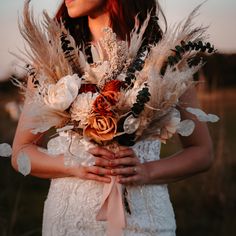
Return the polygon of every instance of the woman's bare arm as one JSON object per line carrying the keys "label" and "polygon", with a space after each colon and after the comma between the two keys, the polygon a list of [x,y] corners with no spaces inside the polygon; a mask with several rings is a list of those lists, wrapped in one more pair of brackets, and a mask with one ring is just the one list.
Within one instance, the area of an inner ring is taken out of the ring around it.
{"label": "woman's bare arm", "polygon": [[35,135],[30,132],[30,130],[25,128],[26,122],[24,110],[20,118],[14,139],[13,145],[12,164],[14,169],[18,170],[17,159],[22,151],[29,158],[31,163],[31,174],[38,177],[45,178],[52,178],[69,176],[68,170],[65,167],[63,163],[63,156],[60,156],[53,158],[42,152],[38,150],[38,142],[42,135]]}
{"label": "woman's bare arm", "polygon": [[[195,90],[191,89],[181,97],[181,103],[183,106],[180,110],[182,119],[194,119],[196,127],[192,135],[188,137],[180,137],[183,148],[180,152],[163,159],[142,164],[135,162],[130,158],[130,162],[127,162],[128,158],[122,151],[118,154],[119,158],[113,161],[113,166],[125,165],[128,167],[124,168],[120,168],[114,167],[113,173],[116,174],[121,175],[120,182],[124,184],[164,184],[180,180],[209,169],[213,161],[212,146],[212,142],[206,124],[196,120],[196,118],[184,110],[184,105],[191,107],[198,107],[198,104]],[[132,172],[136,165],[136,173]],[[131,169],[130,166],[134,166]]]}
{"label": "woman's bare arm", "polygon": [[[110,159],[114,155],[107,150],[101,148],[97,150],[95,156],[97,155],[96,166],[88,167],[79,166],[73,167],[66,167],[64,163],[64,159],[63,155],[56,156],[52,157],[44,153],[39,150],[38,141],[40,139],[40,135],[35,135],[30,132],[30,130],[26,130],[24,126],[25,119],[24,118],[24,113],[23,113],[18,124],[17,130],[15,136],[13,146],[12,165],[14,169],[18,170],[17,159],[20,153],[23,152],[26,154],[30,161],[31,165],[31,175],[42,178],[51,178],[68,177],[72,176],[84,179],[94,180],[104,182],[110,182],[110,178],[105,176],[99,176],[102,175],[109,175],[111,170],[103,168],[105,166],[109,166],[109,161],[104,158]],[[101,155],[103,158],[99,158]]]}
{"label": "woman's bare arm", "polygon": [[[31,133],[30,129],[26,128],[27,124],[26,113],[29,105],[25,105],[20,118],[14,139],[13,145],[12,166],[18,171],[17,159],[22,151],[29,158],[31,165],[31,173],[29,174],[42,178],[51,178],[66,177],[71,176],[78,177],[84,179],[90,179],[104,182],[108,182],[111,180],[107,177],[103,177],[99,175],[106,175],[110,174],[110,170],[102,167],[108,166],[109,162],[106,158],[108,159],[114,156],[110,151],[104,149],[94,150],[97,152],[93,154],[97,157],[96,164],[98,166],[86,167],[81,166],[73,167],[66,167],[64,164],[64,159],[63,155],[52,157],[44,153],[39,150],[39,146],[40,140],[43,134],[39,134],[35,135]],[[29,83],[28,86],[32,86]]]}

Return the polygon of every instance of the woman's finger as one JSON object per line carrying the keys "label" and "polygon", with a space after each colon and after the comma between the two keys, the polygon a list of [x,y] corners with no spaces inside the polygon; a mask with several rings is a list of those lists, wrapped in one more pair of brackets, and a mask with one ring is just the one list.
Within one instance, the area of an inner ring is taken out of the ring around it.
{"label": "woman's finger", "polygon": [[128,185],[135,185],[140,183],[141,182],[139,176],[137,175],[133,175],[135,176],[123,177],[119,178],[118,182],[121,184]]}
{"label": "woman's finger", "polygon": [[138,172],[138,167],[136,166],[132,166],[134,167],[130,167],[122,168],[112,169],[111,172],[113,175],[127,175],[131,176],[132,175],[136,175]]}
{"label": "woman's finger", "polygon": [[132,148],[125,146],[119,146],[119,150],[121,150],[132,149]]}
{"label": "woman's finger", "polygon": [[96,166],[105,167],[111,167],[112,165],[112,161],[108,160],[103,158],[97,157],[95,163]]}
{"label": "woman's finger", "polygon": [[117,152],[115,154],[115,158],[131,157],[136,157],[136,155],[132,148],[127,148],[125,149],[121,149]]}
{"label": "woman's finger", "polygon": [[122,166],[120,165],[132,166],[136,165],[140,163],[138,159],[139,158],[128,157],[126,158],[121,158],[113,160],[111,160],[111,166]]}
{"label": "woman's finger", "polygon": [[89,172],[86,176],[86,179],[91,180],[102,182],[106,183],[110,183],[111,181],[112,180],[108,177],[105,177],[90,173]]}
{"label": "woman's finger", "polygon": [[89,153],[95,156],[101,156],[108,159],[114,159],[115,156],[114,153],[109,150],[98,146],[99,147],[95,147],[88,150]]}
{"label": "woman's finger", "polygon": [[96,166],[91,166],[93,167],[88,167],[87,170],[90,174],[91,173],[98,175],[111,175],[112,173],[110,169],[108,169]]}

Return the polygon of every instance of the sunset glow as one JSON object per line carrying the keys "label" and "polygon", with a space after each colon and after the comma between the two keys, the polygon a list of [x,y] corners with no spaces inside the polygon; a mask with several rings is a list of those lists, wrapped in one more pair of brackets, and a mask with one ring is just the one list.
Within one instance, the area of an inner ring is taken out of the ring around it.
{"label": "sunset glow", "polygon": [[[201,13],[197,19],[197,24],[209,25],[209,34],[211,42],[213,42],[220,52],[236,52],[236,28],[232,26],[236,20],[235,10],[236,10],[236,0],[227,0],[223,1],[219,0],[208,0],[202,8]],[[17,18],[21,13],[24,0],[15,1],[11,0],[6,1],[2,1],[0,7],[0,18],[1,38],[0,51],[1,55],[0,60],[0,78],[7,74],[11,64],[15,59],[9,52],[10,51],[17,52],[18,48],[23,49],[23,43],[18,31],[17,22]],[[191,10],[201,2],[198,0],[194,0],[190,1],[186,0],[160,0],[160,2],[166,15],[168,22],[172,24],[186,17]],[[52,1],[42,0],[38,1],[32,0],[32,4],[36,15],[39,15],[42,10],[45,9],[52,15],[56,10],[61,1],[59,0],[50,0]]]}

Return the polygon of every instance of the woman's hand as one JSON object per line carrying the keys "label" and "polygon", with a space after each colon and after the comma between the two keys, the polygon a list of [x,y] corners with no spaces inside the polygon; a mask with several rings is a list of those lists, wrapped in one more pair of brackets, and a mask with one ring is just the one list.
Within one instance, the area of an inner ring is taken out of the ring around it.
{"label": "woman's hand", "polygon": [[141,164],[133,149],[132,148],[124,147],[120,147],[120,149],[115,155],[115,159],[111,161],[112,171],[112,175],[117,175],[118,177],[118,182],[122,184],[129,185],[136,185],[145,184],[149,183],[149,178],[148,169],[146,165],[145,164]]}
{"label": "woman's hand", "polygon": [[90,148],[89,153],[90,153],[95,156],[96,160],[93,166],[79,166],[70,168],[69,171],[70,174],[75,177],[79,177],[81,179],[93,180],[101,182],[108,183],[112,180],[107,176],[111,175],[110,176],[112,175],[111,164],[111,160],[115,157],[114,153],[104,148],[100,147]]}

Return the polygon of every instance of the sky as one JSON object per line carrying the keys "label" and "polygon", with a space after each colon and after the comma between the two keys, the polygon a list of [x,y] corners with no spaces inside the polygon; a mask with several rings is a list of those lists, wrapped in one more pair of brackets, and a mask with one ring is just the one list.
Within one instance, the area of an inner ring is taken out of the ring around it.
{"label": "sky", "polygon": [[[236,52],[236,29],[235,25],[236,21],[236,0],[209,0],[201,7],[201,12],[196,21],[197,24],[209,25],[208,33],[210,42],[212,42],[219,51],[228,53],[232,52]],[[18,16],[21,15],[24,0],[0,0],[0,27],[1,31],[0,44],[0,80],[5,77],[11,72],[15,59],[9,52],[18,52],[18,48],[23,49],[23,41],[19,33],[17,23]],[[168,23],[173,24],[183,19],[190,13],[192,9],[204,0],[159,0],[165,13]],[[40,16],[43,9],[48,11],[50,15],[53,15],[60,4],[61,0],[31,0],[31,4],[34,9],[36,16]]]}

